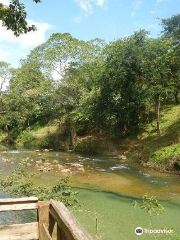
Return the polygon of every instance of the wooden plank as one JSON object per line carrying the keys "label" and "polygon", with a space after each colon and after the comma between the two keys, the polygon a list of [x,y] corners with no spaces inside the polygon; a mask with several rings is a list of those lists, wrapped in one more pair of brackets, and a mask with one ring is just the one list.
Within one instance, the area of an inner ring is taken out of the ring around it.
{"label": "wooden plank", "polygon": [[15,211],[30,210],[37,209],[38,207],[37,203],[27,203],[23,204],[17,203],[19,204],[10,204],[0,205],[0,212],[9,211]]}
{"label": "wooden plank", "polygon": [[49,211],[49,232],[52,238],[52,240],[57,240],[57,223],[54,218]]}
{"label": "wooden plank", "polygon": [[[61,231],[60,234],[60,240],[62,239],[63,240],[68,240],[68,239],[63,231]],[[59,240],[59,239],[58,238],[58,240]]]}
{"label": "wooden plank", "polygon": [[38,232],[38,223],[36,222],[34,223],[19,224],[4,226],[0,226],[0,239],[3,240],[37,240],[39,239]]}
{"label": "wooden plank", "polygon": [[13,203],[11,204],[18,203],[33,203],[38,202],[38,198],[36,197],[27,197],[25,198],[1,198],[0,201],[0,205],[4,204],[8,204]]}
{"label": "wooden plank", "polygon": [[39,238],[41,240],[52,240],[51,236],[50,235],[48,230],[48,226],[47,226],[44,224],[42,224],[41,235]]}
{"label": "wooden plank", "polygon": [[34,197],[29,197],[27,198],[17,198],[13,199],[9,198],[5,199],[0,199],[0,212],[5,211],[11,211],[28,210],[37,209],[38,205],[37,207],[38,198]]}
{"label": "wooden plank", "polygon": [[93,240],[93,239],[82,226],[63,204],[59,202],[52,200],[51,201],[50,208],[50,212],[56,221],[62,233],[65,234],[65,238],[68,240]]}
{"label": "wooden plank", "polygon": [[38,202],[38,214],[39,230],[39,239],[42,240],[51,240],[51,237],[48,230],[49,226],[49,202]]}
{"label": "wooden plank", "polygon": [[62,240],[61,235],[61,231],[58,225],[57,226],[57,240]]}

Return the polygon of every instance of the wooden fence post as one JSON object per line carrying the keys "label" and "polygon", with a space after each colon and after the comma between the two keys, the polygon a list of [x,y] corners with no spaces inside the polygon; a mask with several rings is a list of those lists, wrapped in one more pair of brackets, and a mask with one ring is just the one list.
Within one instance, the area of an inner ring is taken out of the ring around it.
{"label": "wooden fence post", "polygon": [[52,239],[49,233],[49,213],[50,203],[48,202],[38,202],[38,216],[39,232],[39,240],[52,240]]}

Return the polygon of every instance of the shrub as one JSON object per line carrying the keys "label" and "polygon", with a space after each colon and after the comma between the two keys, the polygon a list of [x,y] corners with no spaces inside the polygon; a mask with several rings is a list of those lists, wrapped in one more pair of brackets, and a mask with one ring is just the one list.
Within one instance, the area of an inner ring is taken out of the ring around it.
{"label": "shrub", "polygon": [[34,135],[28,130],[27,131],[23,131],[20,135],[17,140],[17,144],[20,145],[24,146],[25,147],[29,147],[33,146],[33,143],[35,139]]}
{"label": "shrub", "polygon": [[38,186],[36,187],[34,186],[34,182],[30,180],[32,180],[32,176],[34,176],[34,173],[31,173],[24,170],[25,166],[27,162],[27,160],[24,160],[20,161],[15,169],[12,173],[12,174],[5,177],[1,175],[0,178],[0,189],[7,193],[9,193],[15,196],[23,197],[26,196],[37,196],[39,200],[44,201],[48,201],[51,199],[57,200],[62,202],[67,206],[78,206],[77,192],[73,191],[73,190],[69,185],[69,181],[68,177],[62,178],[56,183],[51,187]]}
{"label": "shrub", "polygon": [[98,148],[98,144],[94,141],[90,141],[86,140],[84,141],[80,141],[75,144],[74,149],[75,151],[80,152],[93,153],[97,153]]}

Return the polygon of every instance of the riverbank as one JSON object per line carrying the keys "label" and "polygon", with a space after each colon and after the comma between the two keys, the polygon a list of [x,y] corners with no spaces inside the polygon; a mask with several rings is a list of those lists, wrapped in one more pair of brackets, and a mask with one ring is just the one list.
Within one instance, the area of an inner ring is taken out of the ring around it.
{"label": "riverbank", "polygon": [[5,151],[0,153],[0,164],[1,172],[5,177],[13,171],[19,162],[23,160],[26,171],[36,174],[31,179],[34,183],[35,186],[43,186],[44,182],[47,186],[51,187],[61,178],[67,176],[69,177],[69,182],[72,187],[84,188],[99,191],[106,191],[128,196],[142,197],[144,194],[155,195],[160,199],[172,200],[179,199],[180,195],[180,191],[179,187],[180,181],[179,176],[173,174],[159,173],[159,172],[144,168],[141,164],[127,160],[126,161],[119,159],[119,157],[115,155],[93,155],[61,152],[47,151],[19,151]]}
{"label": "riverbank", "polygon": [[[180,174],[180,130],[179,126],[180,116],[180,105],[167,105],[162,108],[160,121],[161,135],[157,137],[156,130],[156,122],[155,120],[147,124],[140,126],[140,130],[136,133],[134,132],[127,136],[122,138],[108,137],[105,134],[92,132],[87,134],[79,135],[76,133],[72,140],[72,139],[62,126],[55,122],[49,124],[43,127],[38,127],[36,126],[28,129],[21,133],[15,141],[15,145],[17,148],[42,149],[50,149],[68,151],[72,151],[82,153],[110,155],[117,155],[121,160],[125,161],[127,159],[133,162],[139,162],[145,167],[155,169],[161,172]],[[7,137],[3,132],[0,141],[4,142]],[[5,149],[3,146],[1,150]]]}

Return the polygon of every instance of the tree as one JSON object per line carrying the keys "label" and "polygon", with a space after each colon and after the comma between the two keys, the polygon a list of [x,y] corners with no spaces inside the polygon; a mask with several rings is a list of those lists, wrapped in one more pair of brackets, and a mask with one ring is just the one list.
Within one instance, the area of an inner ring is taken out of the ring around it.
{"label": "tree", "polygon": [[166,95],[167,91],[171,91],[171,74],[170,63],[171,59],[170,55],[170,51],[172,47],[171,41],[168,40],[163,38],[160,38],[156,39],[149,39],[146,46],[145,52],[144,52],[146,57],[145,57],[143,66],[144,70],[144,76],[146,80],[145,85],[145,93],[149,101],[153,101],[154,102],[156,118],[157,120],[157,128],[156,126],[157,134],[159,135],[161,134],[160,125],[160,103],[162,98]]}
{"label": "tree", "polygon": [[5,128],[6,130],[12,132],[13,137],[17,137],[20,132],[38,122],[40,124],[44,124],[55,117],[55,114],[57,119],[56,98],[54,84],[55,83],[40,71],[39,66],[37,62],[30,62],[24,61],[19,69],[15,69],[12,74],[5,100],[5,106],[6,112],[1,119],[1,128]]}
{"label": "tree", "polygon": [[161,20],[161,24],[163,28],[163,30],[162,32],[165,38],[170,39],[172,42],[172,47],[173,45],[171,52],[170,51],[171,57],[170,66],[172,74],[172,78],[171,78],[173,89],[174,96],[176,104],[177,103],[179,103],[178,94],[179,96],[180,86],[180,70],[179,72],[180,64],[179,58],[180,50],[180,14],[176,14],[169,18]]}
{"label": "tree", "polygon": [[180,40],[180,14],[176,14],[171,17],[166,19],[162,19],[161,22],[161,24],[163,28],[162,34],[163,33],[165,37],[172,38],[174,40]]}
{"label": "tree", "polygon": [[[42,71],[47,73],[48,75],[52,77],[53,73],[56,73],[56,85],[58,94],[57,101],[60,107],[59,116],[61,116],[61,120],[66,126],[71,136],[76,132],[76,122],[79,125],[87,124],[87,119],[90,120],[89,118],[90,114],[92,117],[92,112],[87,113],[86,109],[91,109],[86,100],[88,99],[87,95],[93,93],[91,92],[95,74],[96,74],[100,62],[100,54],[102,49],[105,44],[103,40],[97,38],[87,42],[73,38],[70,34],[66,33],[55,33],[44,43],[34,49],[28,57],[29,61],[37,61],[41,66]],[[73,143],[74,137],[71,138]]]}
{"label": "tree", "polygon": [[0,113],[2,113],[3,114],[5,109],[4,108],[4,104],[3,99],[6,88],[10,79],[11,75],[10,65],[8,63],[1,61],[0,64]]}
{"label": "tree", "polygon": [[100,121],[105,129],[108,129],[109,134],[124,134],[128,132],[133,127],[137,127],[141,120],[143,116],[144,112],[144,102],[142,98],[142,94],[144,78],[143,72],[142,68],[144,59],[144,51],[146,44],[147,32],[142,30],[127,38],[121,39],[111,43],[106,47],[105,51],[106,59],[104,71],[102,75],[100,83],[101,95],[99,103],[99,113]]}
{"label": "tree", "polygon": [[[161,205],[155,196],[148,196],[147,194],[142,197],[142,201],[139,206],[140,208],[141,209],[148,213],[150,220],[150,225],[151,229],[153,229],[152,222],[152,218],[153,216],[157,216],[163,213],[165,210],[162,204]],[[138,204],[139,203],[135,200],[133,203],[133,206],[136,208]]]}
{"label": "tree", "polygon": [[[13,31],[15,36],[19,36],[21,34],[26,33],[30,31],[35,31],[36,29],[35,25],[29,26],[26,20],[27,13],[26,12],[25,6],[24,4],[19,2],[19,0],[12,0],[9,5],[10,6],[3,5],[5,4],[0,3],[0,20],[2,20],[3,26],[7,27],[8,31],[9,29]],[[43,1],[41,0],[32,0],[37,3]]]}
{"label": "tree", "polygon": [[179,60],[180,52],[180,48],[178,47],[172,47],[171,51],[169,51],[169,68],[171,72],[170,82],[171,90],[169,94],[172,100],[174,98],[176,104],[179,104],[179,100],[180,84],[180,58]]}
{"label": "tree", "polygon": [[30,61],[33,59],[39,63],[40,63],[43,70],[49,73],[50,75],[54,73],[56,74],[58,81],[60,81],[68,70],[72,68],[76,68],[84,63],[91,62],[97,54],[99,47],[93,41],[87,42],[77,39],[73,37],[68,33],[53,33],[47,41],[39,46],[33,50],[29,56]]}
{"label": "tree", "polygon": [[77,126],[76,128],[79,132],[86,131],[89,129],[97,129],[101,126],[98,122],[99,118],[98,119],[100,109],[98,108],[99,104],[100,90],[99,84],[98,82],[101,77],[103,70],[103,60],[100,55],[99,58],[91,62],[83,64],[77,68],[73,68],[66,72],[66,74],[61,82],[59,86],[59,94],[61,99],[62,109],[65,109],[66,115],[66,119],[69,118],[71,119],[71,123],[73,123]]}

